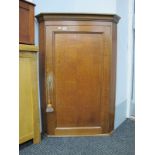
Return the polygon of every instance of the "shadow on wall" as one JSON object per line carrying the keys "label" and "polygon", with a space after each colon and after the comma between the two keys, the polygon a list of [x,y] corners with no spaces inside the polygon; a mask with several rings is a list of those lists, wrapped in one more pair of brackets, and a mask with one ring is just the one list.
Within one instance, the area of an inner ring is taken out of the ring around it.
{"label": "shadow on wall", "polygon": [[127,101],[125,100],[119,104],[114,105],[116,106],[115,109],[116,109],[115,114],[115,120],[114,129],[116,129],[124,120],[125,122],[126,116],[126,109]]}

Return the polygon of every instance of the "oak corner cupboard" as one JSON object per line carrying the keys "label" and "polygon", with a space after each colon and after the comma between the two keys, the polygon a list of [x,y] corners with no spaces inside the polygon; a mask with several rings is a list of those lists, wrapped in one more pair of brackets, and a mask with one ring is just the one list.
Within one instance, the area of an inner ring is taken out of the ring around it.
{"label": "oak corner cupboard", "polygon": [[44,132],[48,135],[58,136],[71,135],[95,135],[110,134],[114,127],[115,102],[116,60],[117,24],[120,18],[116,15],[108,14],[95,14],[73,13],[42,13],[36,16],[39,23],[39,33],[40,39],[39,43],[40,53],[40,74],[43,120]]}

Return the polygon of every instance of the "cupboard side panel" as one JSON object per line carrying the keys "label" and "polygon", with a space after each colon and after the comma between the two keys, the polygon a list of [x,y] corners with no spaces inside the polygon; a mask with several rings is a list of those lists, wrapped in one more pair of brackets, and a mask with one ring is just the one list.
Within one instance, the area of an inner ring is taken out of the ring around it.
{"label": "cupboard side panel", "polygon": [[117,61],[117,24],[113,23],[112,25],[111,34],[111,39],[112,37],[111,42],[111,74],[110,89],[110,109],[109,113],[110,111],[109,115],[110,119],[108,120],[110,121],[109,124],[109,131],[112,131],[114,128],[114,122],[115,112],[115,108],[116,92],[116,67],[117,63],[116,65]]}
{"label": "cupboard side panel", "polygon": [[39,77],[40,93],[41,109],[42,125],[42,131],[43,133],[47,131],[46,126],[46,101],[45,94],[46,96],[45,91],[45,41],[46,43],[45,36],[45,27],[43,22],[42,22],[40,23],[39,24]]}

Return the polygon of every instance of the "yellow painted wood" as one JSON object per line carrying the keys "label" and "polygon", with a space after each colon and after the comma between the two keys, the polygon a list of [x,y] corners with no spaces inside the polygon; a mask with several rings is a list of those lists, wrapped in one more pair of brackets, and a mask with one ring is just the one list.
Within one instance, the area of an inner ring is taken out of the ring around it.
{"label": "yellow painted wood", "polygon": [[19,142],[19,144],[21,144],[31,139],[33,139],[33,133],[29,133],[28,135],[24,135],[23,137],[20,137]]}
{"label": "yellow painted wood", "polygon": [[19,44],[19,48],[20,52],[27,51],[34,52],[38,52],[39,50],[39,48],[37,46],[33,45]]}
{"label": "yellow painted wood", "polygon": [[37,74],[37,58],[35,55],[32,67],[33,74],[36,75],[31,78],[33,78],[32,80],[34,84],[32,85],[33,87],[33,93],[32,91],[33,97],[33,117],[34,119],[33,124],[34,128],[33,143],[35,143],[36,144],[40,142],[40,123],[38,103],[39,103],[38,98],[38,82],[37,84],[38,80],[38,77],[36,76]]}
{"label": "yellow painted wood", "polygon": [[35,143],[39,143],[40,141],[40,124],[38,106],[38,86],[37,67],[37,57],[36,53],[32,52],[20,52],[19,65],[19,143],[22,143],[28,140],[33,138],[33,142]]}

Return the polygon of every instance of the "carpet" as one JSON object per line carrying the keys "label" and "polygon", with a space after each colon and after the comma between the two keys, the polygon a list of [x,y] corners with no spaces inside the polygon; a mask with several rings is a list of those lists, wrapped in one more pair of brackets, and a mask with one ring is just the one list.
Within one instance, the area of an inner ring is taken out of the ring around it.
{"label": "carpet", "polygon": [[53,138],[43,137],[43,138],[40,144],[33,144],[31,140],[30,142],[20,145],[19,150],[20,148],[19,154],[22,155],[134,155],[135,153],[135,121],[133,120],[128,119],[122,123],[113,133],[111,136],[97,137],[68,137],[51,137]]}

